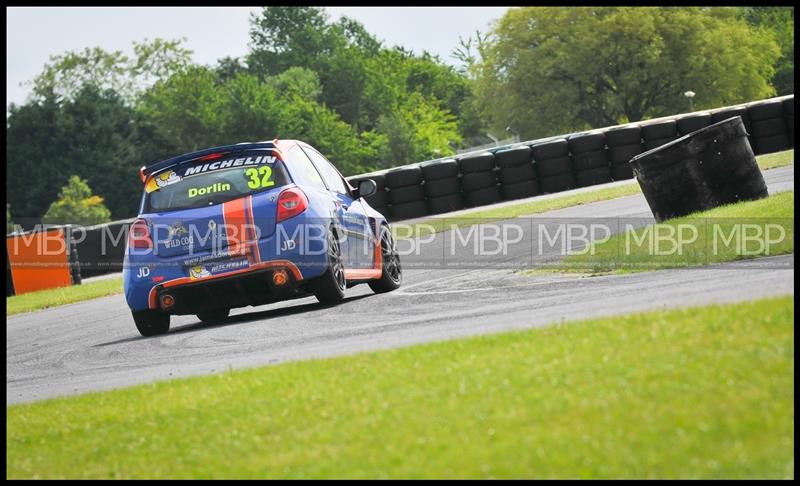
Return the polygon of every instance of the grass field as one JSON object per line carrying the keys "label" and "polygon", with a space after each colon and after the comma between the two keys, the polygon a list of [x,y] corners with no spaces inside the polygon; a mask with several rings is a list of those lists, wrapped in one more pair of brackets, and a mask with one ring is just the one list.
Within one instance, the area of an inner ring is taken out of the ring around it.
{"label": "grass field", "polygon": [[468,478],[473,477],[522,478],[791,478],[794,474],[794,337],[793,296],[744,303],[645,313],[322,360],[299,362],[7,407],[7,478]]}
{"label": "grass field", "polygon": [[7,315],[11,315],[53,307],[120,293],[123,289],[122,278],[111,278],[69,287],[50,289],[27,293],[16,296],[7,297]]}
{"label": "grass field", "polygon": [[[621,273],[667,268],[687,267],[776,255],[794,253],[794,191],[789,191],[770,196],[764,199],[723,206],[635,230],[630,230],[593,245],[593,253],[566,256],[556,268],[564,271],[602,273],[613,271]],[[667,235],[673,233],[677,236],[681,232],[685,236],[684,241],[694,240],[678,247],[673,244],[674,237],[656,245],[656,234]],[[744,235],[749,235],[753,238],[745,243]]]}

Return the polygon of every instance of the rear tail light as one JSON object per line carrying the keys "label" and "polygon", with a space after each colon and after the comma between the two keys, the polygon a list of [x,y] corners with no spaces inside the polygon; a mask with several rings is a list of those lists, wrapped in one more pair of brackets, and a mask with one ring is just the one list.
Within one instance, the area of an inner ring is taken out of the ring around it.
{"label": "rear tail light", "polygon": [[146,220],[142,219],[138,219],[130,226],[129,237],[129,246],[138,249],[152,249],[153,244]]}
{"label": "rear tail light", "polygon": [[296,187],[292,187],[281,192],[278,199],[276,221],[277,223],[295,216],[306,210],[308,206],[308,201],[306,196],[303,191]]}

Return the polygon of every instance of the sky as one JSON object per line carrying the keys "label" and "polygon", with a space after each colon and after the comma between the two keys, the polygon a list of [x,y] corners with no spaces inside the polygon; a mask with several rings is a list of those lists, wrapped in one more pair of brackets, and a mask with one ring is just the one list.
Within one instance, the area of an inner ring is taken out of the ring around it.
{"label": "sky", "polygon": [[[236,57],[245,55],[248,49],[249,15],[251,11],[259,11],[259,7],[7,7],[7,103],[22,104],[30,91],[30,86],[20,86],[40,73],[50,56],[97,46],[109,51],[120,50],[132,56],[132,42],[159,37],[166,39],[187,38],[184,46],[194,51],[193,60],[201,64],[214,64],[217,59],[227,56]],[[487,32],[491,21],[501,17],[509,7],[326,7],[332,21],[344,15],[356,19],[387,46],[400,45],[419,54],[424,50],[437,54],[446,62],[455,63],[450,56],[452,49],[458,46],[459,36],[466,38],[477,30]]]}

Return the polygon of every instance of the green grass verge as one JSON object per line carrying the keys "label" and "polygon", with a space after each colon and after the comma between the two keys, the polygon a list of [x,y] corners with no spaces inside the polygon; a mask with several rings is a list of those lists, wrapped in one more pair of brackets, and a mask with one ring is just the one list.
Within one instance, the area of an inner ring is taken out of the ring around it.
{"label": "green grass verge", "polygon": [[525,331],[484,336],[330,359],[299,362],[7,407],[7,477],[12,478],[405,478],[428,477],[782,478],[793,477],[794,377],[793,296],[744,303],[645,313]]}
{"label": "green grass verge", "polygon": [[[559,270],[573,272],[605,273],[612,272],[623,273],[668,268],[688,267],[785,254],[794,253],[794,191],[788,191],[757,200],[728,205],[618,234],[605,241],[594,243],[586,254],[567,256],[554,267]],[[681,234],[685,244],[676,244]],[[665,239],[659,242],[658,235],[662,235]],[[753,239],[746,240],[747,235]]]}
{"label": "green grass verge", "polygon": [[72,303],[120,293],[124,290],[121,278],[110,278],[68,287],[49,289],[22,294],[17,296],[7,297],[7,315],[29,312]]}
{"label": "green grass verge", "polygon": [[[553,210],[602,201],[633,195],[640,194],[641,189],[634,179],[628,184],[550,199],[539,199],[492,209],[478,209],[449,218],[445,217],[434,217],[411,224],[405,224],[400,222],[393,224],[395,238],[421,237],[456,227],[464,227],[479,223],[485,223],[518,217],[537,214]],[[780,167],[793,164],[794,156],[794,149],[786,151],[756,157],[757,163],[762,170]]]}

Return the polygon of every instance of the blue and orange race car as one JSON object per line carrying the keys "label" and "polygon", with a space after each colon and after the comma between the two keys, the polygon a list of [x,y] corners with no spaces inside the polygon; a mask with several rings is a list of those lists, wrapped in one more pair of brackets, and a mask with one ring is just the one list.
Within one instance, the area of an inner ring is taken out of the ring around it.
{"label": "blue and orange race car", "polygon": [[148,337],[168,332],[171,315],[195,314],[202,322],[224,321],[232,308],[269,303],[313,294],[323,305],[341,302],[347,287],[366,282],[377,293],[398,289],[402,279],[401,265],[387,220],[363,199],[376,191],[374,180],[361,180],[358,187],[353,189],[334,166],[314,148],[296,139],[219,146],[176,157],[141,168],[144,192],[138,217],[130,227],[123,271],[125,296],[140,334]]}

